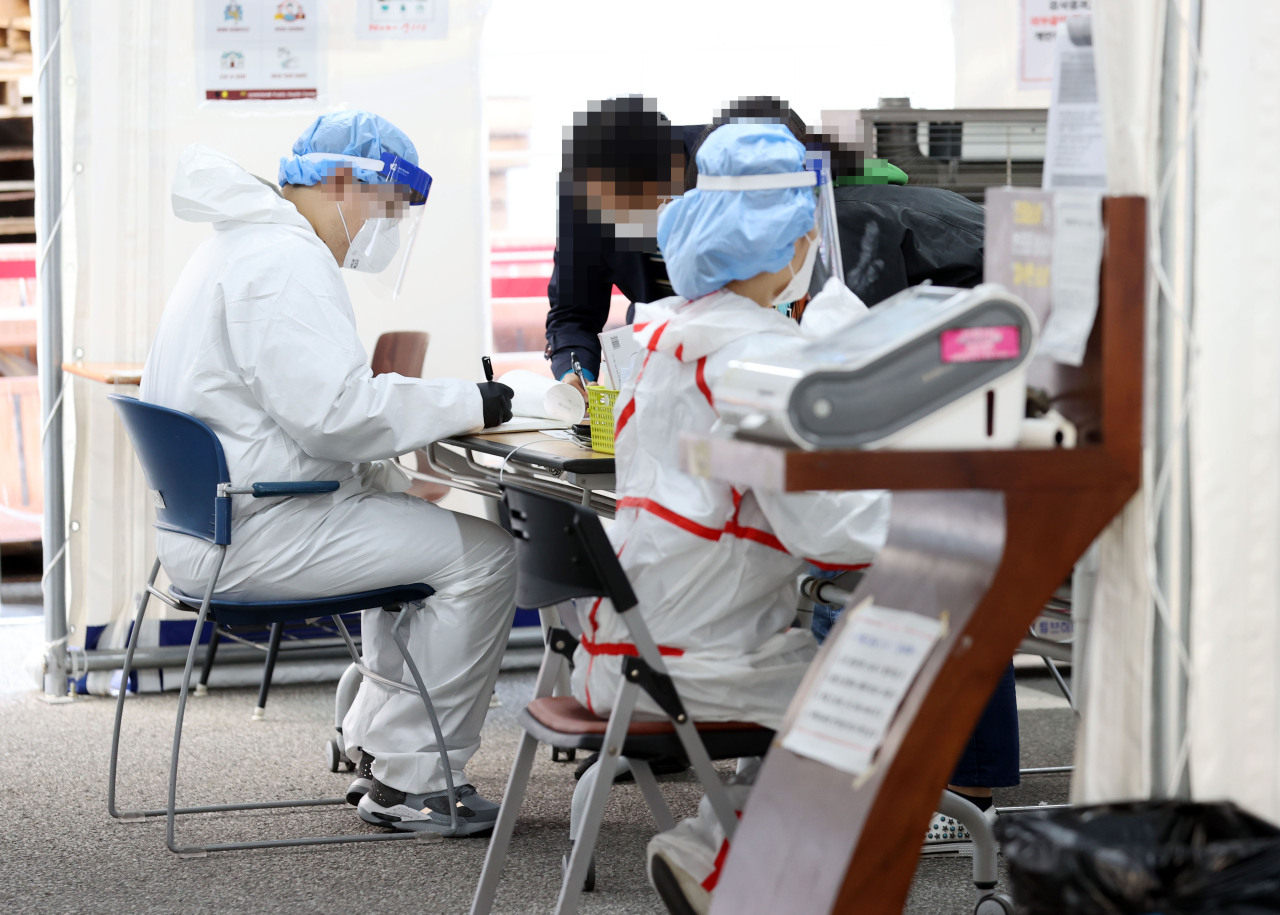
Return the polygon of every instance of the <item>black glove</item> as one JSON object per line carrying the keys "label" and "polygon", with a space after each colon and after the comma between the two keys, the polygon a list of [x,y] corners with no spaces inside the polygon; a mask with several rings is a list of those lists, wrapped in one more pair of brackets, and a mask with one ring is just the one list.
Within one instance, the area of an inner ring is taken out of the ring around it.
{"label": "black glove", "polygon": [[511,388],[498,382],[489,381],[482,383],[477,383],[482,399],[484,428],[497,426],[512,419],[512,398],[514,393]]}

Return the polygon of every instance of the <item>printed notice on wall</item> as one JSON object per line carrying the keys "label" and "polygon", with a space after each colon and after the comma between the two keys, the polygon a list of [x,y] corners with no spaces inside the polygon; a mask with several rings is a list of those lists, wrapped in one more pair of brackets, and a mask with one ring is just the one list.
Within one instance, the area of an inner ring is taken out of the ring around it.
{"label": "printed notice on wall", "polygon": [[856,610],[836,636],[820,669],[816,673],[781,745],[795,752],[857,776],[868,770],[906,694],[943,630],[942,621],[917,614],[880,607],[867,600]]}
{"label": "printed notice on wall", "polygon": [[1052,81],[1055,55],[1055,43],[1058,25],[1071,16],[1091,14],[1092,0],[1020,0],[1019,21],[1018,89],[1022,91],[1049,89]]}
{"label": "printed notice on wall", "polygon": [[198,63],[202,70],[201,89],[207,102],[259,101],[282,101],[317,98],[320,93],[321,55],[323,46],[319,39],[324,11],[322,0],[205,0],[203,16],[199,22]]}
{"label": "printed notice on wall", "polygon": [[1053,266],[1051,284],[1052,311],[1042,331],[1039,353],[1062,363],[1075,366],[1081,365],[1096,316],[1098,303],[1100,268],[1104,244],[1104,232],[1101,213],[1101,194],[1089,191],[1055,191],[1053,197]]}
{"label": "printed notice on wall", "polygon": [[1100,104],[1090,17],[1072,17],[1060,27],[1056,40],[1055,70],[1048,118],[1042,186],[1046,191],[1064,188],[1089,188],[1106,191],[1105,128]]}
{"label": "printed notice on wall", "polygon": [[448,0],[357,0],[357,37],[363,39],[444,39],[448,37]]}

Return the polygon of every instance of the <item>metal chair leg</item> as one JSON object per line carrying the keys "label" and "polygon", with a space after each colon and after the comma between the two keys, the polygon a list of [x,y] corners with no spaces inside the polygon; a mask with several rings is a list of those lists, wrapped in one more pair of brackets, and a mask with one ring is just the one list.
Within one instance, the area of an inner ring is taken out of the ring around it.
{"label": "metal chair leg", "polygon": [[628,761],[621,757],[608,758],[602,754],[598,762],[586,770],[576,784],[572,795],[569,836],[570,842],[575,842],[579,837],[596,781],[602,778],[606,779],[612,784],[627,765]]}
{"label": "metal chair leg", "polygon": [[175,724],[170,767],[166,824],[166,841],[170,851],[183,856],[204,856],[208,851],[198,847],[179,847],[175,841],[176,782],[179,759],[181,736],[190,681],[201,630],[208,616],[211,599],[225,556],[226,546],[219,548],[218,558],[204,594],[189,647],[181,685]]}
{"label": "metal chair leg", "polygon": [[421,674],[409,651],[406,643],[400,631],[409,615],[403,607],[392,629],[392,635],[408,668],[427,711],[432,727],[444,770],[450,814],[450,832],[445,834],[449,836],[456,835],[459,829],[456,792],[446,746],[438,719]]}
{"label": "metal chair leg", "polygon": [[533,736],[526,733],[522,738],[501,804],[498,817],[487,850],[481,876],[470,911],[471,915],[487,915],[491,912],[509,848],[514,828],[528,783],[533,763],[537,752],[538,742]]}
{"label": "metal chair leg", "polygon": [[265,708],[274,672],[274,668],[279,652],[283,629],[283,623],[277,622],[271,625],[269,643],[260,688],[257,705],[251,717],[255,721],[263,720],[265,713]]}
{"label": "metal chair leg", "polygon": [[115,712],[109,768],[108,803],[108,811],[113,818],[137,820],[143,818],[142,811],[118,811],[115,802],[117,779],[119,743],[121,734],[123,709],[128,690],[128,681],[132,671],[133,660],[142,624],[150,595],[150,589],[153,585],[160,569],[160,563],[158,559],[154,562],[146,587],[138,599],[138,607],[128,641]]}
{"label": "metal chair leg", "polygon": [[972,870],[974,885],[980,890],[989,890],[995,887],[998,879],[997,864],[997,846],[991,824],[978,807],[952,791],[944,790],[936,808],[940,814],[956,819],[969,833],[973,840],[974,848]]}
{"label": "metal chair leg", "polygon": [[627,759],[635,780],[654,816],[658,832],[664,832],[676,827],[676,822],[664,797],[648,762],[643,760]]}
{"label": "metal chair leg", "polygon": [[207,685],[222,636],[222,629],[218,624],[214,623],[206,649],[206,655],[201,670],[200,677],[195,690],[195,695],[202,696],[207,693]]}
{"label": "metal chair leg", "polygon": [[[575,912],[592,859],[607,799],[612,786],[612,778],[598,778],[589,798],[580,833],[572,849],[555,911],[557,915],[570,915]],[[619,690],[613,711],[609,719],[601,752],[601,760],[617,759],[620,755],[637,699],[638,686],[628,680]]]}
{"label": "metal chair leg", "polygon": [[1079,713],[1076,707],[1075,699],[1073,693],[1055,662],[1051,658],[1045,657],[1041,657],[1056,684],[1072,710],[1078,717]]}

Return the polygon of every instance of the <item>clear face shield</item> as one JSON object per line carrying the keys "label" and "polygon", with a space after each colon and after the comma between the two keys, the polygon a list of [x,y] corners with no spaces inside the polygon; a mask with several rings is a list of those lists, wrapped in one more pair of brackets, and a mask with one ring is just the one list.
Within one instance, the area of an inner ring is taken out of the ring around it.
{"label": "clear face shield", "polygon": [[374,183],[356,180],[354,194],[346,196],[338,205],[338,212],[349,242],[342,267],[368,275],[393,301],[401,293],[432,180],[427,172],[385,151],[380,160],[339,154],[313,153],[305,157],[337,167],[348,167],[375,172],[386,181]]}
{"label": "clear face shield", "polygon": [[842,263],[834,198],[834,183],[832,179],[828,158],[825,154],[810,152],[806,158],[806,171],[815,174],[816,214],[816,225],[819,249],[809,290],[811,295],[820,291],[830,277],[838,277],[843,284],[845,276]]}

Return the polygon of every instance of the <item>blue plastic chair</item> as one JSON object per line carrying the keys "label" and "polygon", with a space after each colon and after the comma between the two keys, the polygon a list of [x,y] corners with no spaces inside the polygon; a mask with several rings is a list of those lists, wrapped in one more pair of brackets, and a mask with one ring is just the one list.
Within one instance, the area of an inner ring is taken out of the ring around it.
{"label": "blue plastic chair", "polygon": [[[391,632],[415,683],[412,687],[383,677],[366,668],[340,614],[378,607],[402,611],[407,603],[427,598],[435,592],[426,584],[416,583],[346,595],[287,601],[232,601],[215,599],[217,581],[231,536],[234,497],[271,498],[303,497],[337,490],[336,481],[292,482],[256,482],[233,487],[222,447],[213,429],[191,415],[124,396],[110,395],[140,460],[156,514],[155,528],[200,538],[219,547],[213,572],[200,598],[171,589],[166,595],[154,587],[161,564],[154,562],[130,633],[115,715],[110,764],[108,810],[115,819],[130,820],[167,816],[167,847],[179,856],[198,857],[217,851],[417,838],[414,832],[398,832],[184,846],[175,842],[175,816],[182,814],[347,804],[342,798],[176,807],[176,785],[183,720],[200,635],[207,620],[227,625],[261,625],[331,616],[360,671],[367,679],[421,695],[434,731],[446,777],[453,829],[458,829],[455,786],[439,722],[420,673],[400,631],[409,615],[402,612]],[[155,809],[118,810],[116,804],[117,763],[124,702],[142,621],[151,596],[176,609],[197,614],[180,689],[171,756],[167,807]]]}

